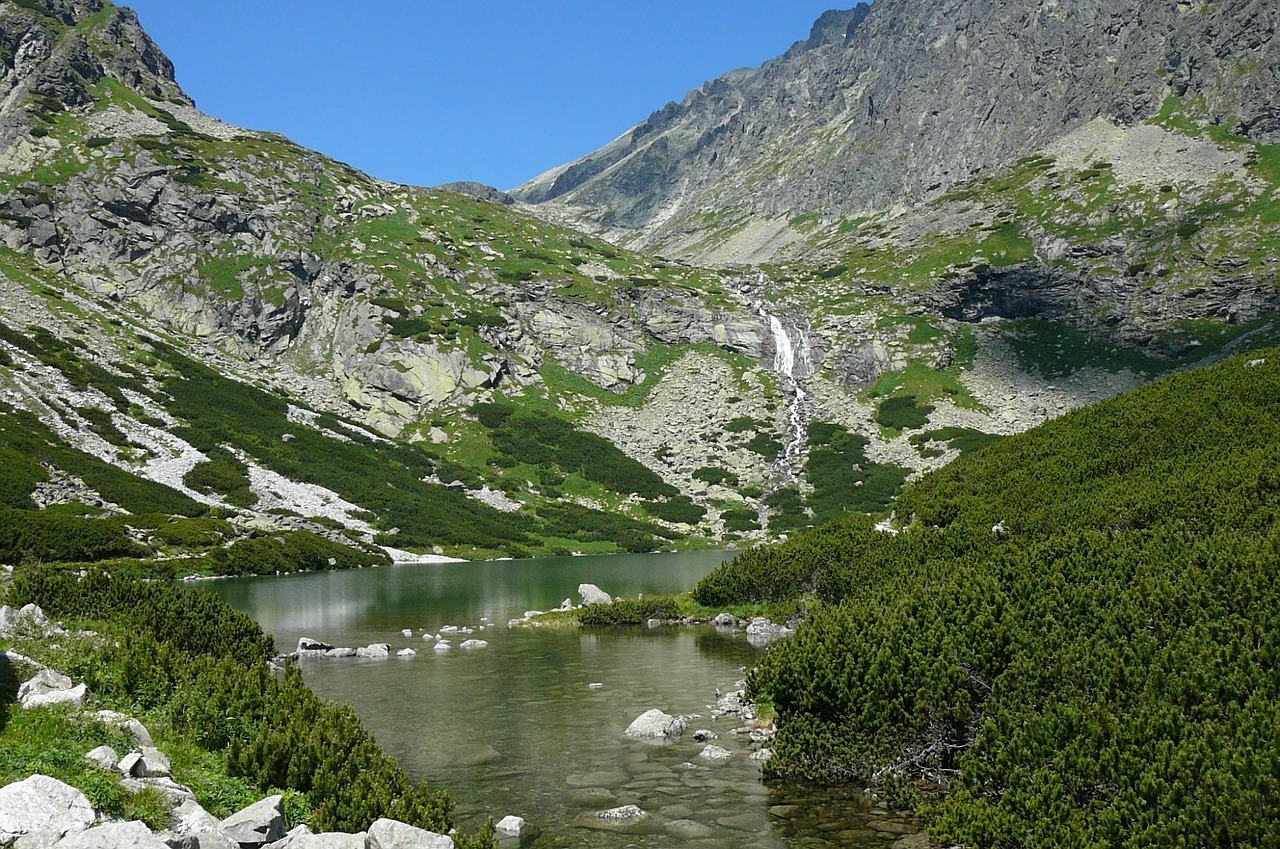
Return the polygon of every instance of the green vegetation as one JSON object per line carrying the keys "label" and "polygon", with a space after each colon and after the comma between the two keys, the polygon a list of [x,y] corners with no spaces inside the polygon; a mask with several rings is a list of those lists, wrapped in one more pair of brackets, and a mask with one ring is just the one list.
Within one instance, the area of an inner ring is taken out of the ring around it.
{"label": "green vegetation", "polygon": [[815,524],[832,521],[850,512],[874,513],[888,510],[908,474],[908,470],[891,464],[871,463],[865,452],[870,439],[859,434],[852,434],[841,426],[822,422],[810,423],[808,437],[810,451],[805,466],[806,475],[814,490],[807,500]]}
{"label": "green vegetation", "polygon": [[876,421],[884,427],[895,430],[917,429],[927,424],[929,416],[935,408],[930,405],[920,405],[914,395],[892,397],[882,401],[877,410]]}
{"label": "green vegetation", "polygon": [[1280,827],[1270,813],[1277,797],[1275,716],[1280,709],[1280,681],[1274,674],[1280,639],[1280,350],[1274,349],[1164,380],[976,451],[905,489],[895,510],[915,521],[898,536],[876,532],[867,518],[851,518],[799,536],[782,545],[745,552],[704,579],[693,595],[703,605],[789,601],[809,607],[809,619],[794,638],[773,648],[748,678],[749,693],[772,700],[780,729],[768,772],[830,781],[871,780],[900,802],[921,801],[918,787],[942,787],[921,809],[936,839],[973,846],[1270,845],[1280,841]]}
{"label": "green vegetation", "polygon": [[218,493],[229,503],[241,507],[252,507],[258,499],[250,487],[250,481],[246,464],[230,451],[222,448],[214,448],[207,453],[208,460],[193,467],[184,477],[184,483],[196,491],[208,494]]}
{"label": "green vegetation", "polygon": [[[201,802],[219,815],[245,800],[246,789],[258,793],[287,791],[289,812],[318,830],[362,830],[383,815],[442,833],[451,828],[449,796],[412,782],[402,768],[381,751],[350,708],[330,706],[306,688],[296,667],[277,677],[267,666],[272,641],[249,619],[210,594],[162,582],[142,581],[91,567],[82,577],[70,569],[25,567],[16,573],[6,599],[13,604],[37,603],[54,616],[74,622],[91,622],[102,638],[67,637],[78,644],[68,651],[42,643],[24,649],[57,654],[46,659],[87,685],[98,705],[142,715],[161,735],[160,744],[175,755],[175,776],[188,779]],[[119,786],[119,778],[88,767],[80,756],[88,745],[121,741],[101,727],[63,711],[24,711],[13,721],[0,722],[0,774],[14,776],[45,770],[89,791],[109,811],[143,818],[155,827],[164,827],[167,810],[149,795],[133,796]],[[11,716],[16,682],[7,665],[0,669],[0,718]],[[486,836],[462,837],[465,846],[488,845]]]}
{"label": "green vegetation", "polygon": [[644,624],[649,620],[675,620],[681,617],[680,607],[676,597],[667,595],[658,595],[639,598],[625,598],[609,604],[597,604],[587,605],[577,613],[580,623],[585,626],[611,626],[633,624]]}

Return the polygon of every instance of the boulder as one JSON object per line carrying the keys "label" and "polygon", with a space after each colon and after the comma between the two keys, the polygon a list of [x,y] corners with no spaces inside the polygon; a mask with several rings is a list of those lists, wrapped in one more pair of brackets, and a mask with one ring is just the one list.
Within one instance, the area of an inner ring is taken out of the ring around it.
{"label": "boulder", "polygon": [[341,648],[334,648],[327,650],[323,653],[325,657],[334,658],[340,658],[353,657],[357,656],[357,650],[349,647],[343,647]]}
{"label": "boulder", "polygon": [[122,786],[136,793],[145,790],[158,790],[166,799],[171,809],[195,798],[194,792],[187,786],[180,784],[168,777],[155,777],[139,778],[125,777],[121,782]]}
{"label": "boulder", "polygon": [[390,819],[382,818],[374,822],[370,827],[368,833],[368,849],[453,849],[454,843],[451,837],[412,826]]}
{"label": "boulder", "polygon": [[410,657],[415,656],[417,652],[411,648],[404,648],[397,651],[397,656],[404,657]]}
{"label": "boulder", "polygon": [[698,742],[706,742],[717,739],[719,735],[712,731],[705,729],[699,729],[694,732],[693,739]]}
{"label": "boulder", "polygon": [[0,605],[0,635],[6,634],[16,626],[19,620],[19,611],[7,605]]}
{"label": "boulder", "polygon": [[224,834],[215,830],[195,832],[178,838],[177,842],[170,841],[170,849],[240,849],[240,845]]}
{"label": "boulder", "polygon": [[407,637],[412,637],[412,630],[406,628],[401,631],[402,636]]}
{"label": "boulder", "polygon": [[594,584],[586,583],[578,585],[578,592],[583,600],[583,604],[612,604],[614,599]]}
{"label": "boulder", "polygon": [[530,830],[527,823],[522,817],[511,815],[507,815],[495,825],[495,831],[500,835],[518,837]]}
{"label": "boulder", "polygon": [[119,763],[119,754],[110,746],[104,745],[96,748],[86,753],[85,759],[109,771],[114,771]]}
{"label": "boulder", "polygon": [[488,641],[477,639],[469,639],[462,642],[459,646],[460,649],[469,650],[483,648],[488,646]]}
{"label": "boulder", "polygon": [[95,822],[95,813],[87,797],[80,791],[56,779],[42,775],[35,775],[0,788],[0,845],[9,843],[24,835],[39,833],[48,837],[51,843],[68,834],[83,831]]}
{"label": "boulder", "polygon": [[389,656],[390,652],[390,646],[385,643],[379,643],[356,649],[356,656],[364,658],[384,658]]}
{"label": "boulder", "polygon": [[667,740],[675,739],[684,733],[687,727],[687,723],[683,718],[669,715],[658,709],[650,709],[635,719],[624,732],[626,736],[634,739]]}
{"label": "boulder", "polygon": [[337,832],[313,833],[303,825],[280,840],[263,849],[367,849],[369,842],[367,832],[347,833]]}
{"label": "boulder", "polygon": [[724,627],[731,627],[735,626],[737,622],[736,618],[733,614],[726,612],[722,612],[714,617],[712,622],[715,626]]}
{"label": "boulder", "polygon": [[121,773],[137,778],[152,778],[167,777],[171,775],[171,765],[167,756],[158,749],[151,747],[142,747],[140,751],[133,752],[127,755],[119,761],[118,768]]}
{"label": "boulder", "polygon": [[68,704],[78,708],[82,705],[86,689],[84,683],[73,687],[70,678],[53,670],[43,669],[19,687],[18,700],[22,708],[27,709],[62,704]]}
{"label": "boulder", "polygon": [[442,640],[434,646],[434,652],[445,652],[450,651],[452,647],[450,643],[446,641]]}
{"label": "boulder", "polygon": [[749,757],[750,760],[763,763],[769,760],[773,755],[772,749],[768,748],[762,748],[752,753]]}
{"label": "boulder", "polygon": [[326,652],[334,648],[334,646],[312,638],[303,636],[298,641],[296,651],[300,654],[306,652]]}
{"label": "boulder", "polygon": [[205,832],[217,831],[220,822],[205,810],[198,802],[193,799],[178,805],[170,814],[170,825],[173,832],[178,835],[184,835]]}
{"label": "boulder", "polygon": [[283,795],[274,795],[263,799],[231,815],[219,823],[219,830],[238,843],[244,849],[252,849],[278,840],[285,835],[285,822],[283,808]]}
{"label": "boulder", "polygon": [[150,831],[144,823],[136,821],[106,823],[91,829],[76,832],[67,836],[56,844],[56,849],[169,849],[166,843]]}

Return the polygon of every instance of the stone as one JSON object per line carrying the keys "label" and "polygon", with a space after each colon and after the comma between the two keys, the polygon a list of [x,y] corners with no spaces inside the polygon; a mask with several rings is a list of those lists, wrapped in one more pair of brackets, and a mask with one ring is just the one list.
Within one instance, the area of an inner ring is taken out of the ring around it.
{"label": "stone", "polygon": [[137,821],[109,822],[96,827],[70,834],[56,844],[57,849],[169,849],[166,843],[150,831],[144,823]]}
{"label": "stone", "polygon": [[617,822],[632,822],[640,820],[646,816],[646,812],[635,805],[626,805],[598,812],[596,815],[599,819]]}
{"label": "stone", "polygon": [[440,653],[449,651],[453,648],[448,641],[440,640],[433,648],[434,651]]}
{"label": "stone", "polygon": [[693,739],[697,742],[705,742],[717,739],[719,735],[712,731],[705,729],[699,729],[694,732]]}
{"label": "stone", "polygon": [[236,812],[219,823],[219,830],[246,849],[253,849],[278,840],[285,835],[285,822],[283,808],[283,795],[274,795],[263,799]]}
{"label": "stone", "polygon": [[415,656],[417,652],[411,648],[404,648],[397,651],[397,656],[402,657],[411,657]]}
{"label": "stone", "polygon": [[197,832],[183,836],[178,840],[186,845],[177,845],[170,843],[171,849],[240,849],[240,844],[215,829]]}
{"label": "stone", "polygon": [[182,803],[172,810],[170,816],[170,826],[174,833],[181,835],[214,831],[219,828],[219,821],[205,810],[196,800],[193,799]]}
{"label": "stone", "polygon": [[122,773],[139,778],[152,778],[167,777],[171,775],[171,765],[167,756],[157,748],[151,747],[142,747],[139,751],[128,754],[119,763],[118,767]]}
{"label": "stone", "polygon": [[6,634],[16,626],[20,617],[19,611],[7,605],[0,605],[0,635]]}
{"label": "stone", "polygon": [[488,647],[488,641],[477,639],[468,639],[460,644],[459,647],[464,650],[470,650]]}
{"label": "stone", "polygon": [[114,771],[119,763],[119,754],[110,746],[104,745],[96,748],[86,753],[85,759],[109,771]]}
{"label": "stone", "polygon": [[363,831],[355,833],[329,832],[314,834],[307,830],[296,835],[292,833],[279,841],[270,845],[265,849],[367,849],[369,842],[368,833]]}
{"label": "stone", "polygon": [[323,653],[324,657],[331,658],[341,658],[356,657],[358,653],[356,649],[345,647],[340,647],[327,650]]}
{"label": "stone", "polygon": [[518,837],[527,832],[529,828],[526,820],[521,817],[512,815],[507,815],[496,824],[495,829],[498,834],[507,836]]}
{"label": "stone", "polygon": [[383,818],[375,821],[368,830],[368,849],[453,849],[454,843],[451,837],[412,826],[390,819]]}
{"label": "stone", "polygon": [[401,631],[402,636],[407,637],[411,637],[413,633],[411,629],[406,628]]}
{"label": "stone", "polygon": [[26,835],[38,834],[51,842],[88,828],[95,822],[95,813],[87,797],[79,790],[51,777],[38,774],[0,788],[0,846]]}
{"label": "stone", "polygon": [[141,722],[134,718],[124,714],[108,710],[100,710],[95,715],[98,720],[104,724],[118,729],[128,734],[133,744],[137,746],[150,746],[154,743],[148,729]]}
{"label": "stone", "polygon": [[87,689],[84,684],[73,686],[70,678],[51,669],[43,669],[30,679],[21,685],[18,692],[18,701],[22,708],[27,709],[64,704],[79,708],[82,704]]}
{"label": "stone", "polygon": [[734,627],[737,623],[736,617],[733,614],[726,612],[722,612],[713,618],[712,623],[719,627]]}
{"label": "stone", "polygon": [[691,819],[680,819],[668,822],[663,825],[663,830],[670,836],[682,840],[690,840],[705,839],[714,836],[715,831],[708,826]]}
{"label": "stone", "polygon": [[303,636],[299,638],[296,650],[300,654],[306,652],[326,652],[334,648],[334,646],[312,638]]}
{"label": "stone", "polygon": [[578,586],[577,590],[582,599],[584,605],[595,604],[604,604],[606,605],[614,603],[612,597],[595,585],[588,583],[583,583]]}
{"label": "stone", "polygon": [[633,739],[666,740],[674,739],[682,735],[687,727],[687,722],[683,718],[669,715],[658,709],[650,709],[635,719],[625,730],[625,735]]}
{"label": "stone", "polygon": [[698,757],[712,761],[721,761],[728,760],[733,755],[728,750],[716,745],[708,745],[699,753]]}
{"label": "stone", "polygon": [[750,760],[762,763],[767,762],[773,755],[772,749],[768,748],[763,748],[753,752],[749,755]]}
{"label": "stone", "polygon": [[364,658],[384,658],[389,656],[390,652],[390,646],[385,643],[379,643],[356,649],[356,656]]}

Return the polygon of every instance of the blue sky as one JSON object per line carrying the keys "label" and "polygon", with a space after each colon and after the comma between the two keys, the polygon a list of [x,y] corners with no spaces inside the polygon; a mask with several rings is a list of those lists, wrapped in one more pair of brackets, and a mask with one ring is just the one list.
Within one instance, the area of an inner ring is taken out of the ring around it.
{"label": "blue sky", "polygon": [[179,82],[205,112],[240,126],[277,132],[381,178],[420,186],[468,178],[509,189],[545,170],[599,148],[671,100],[732,69],[760,64],[807,36],[814,20],[828,8],[852,8],[856,0],[369,0],[119,0],[135,8],[145,28],[175,63]]}

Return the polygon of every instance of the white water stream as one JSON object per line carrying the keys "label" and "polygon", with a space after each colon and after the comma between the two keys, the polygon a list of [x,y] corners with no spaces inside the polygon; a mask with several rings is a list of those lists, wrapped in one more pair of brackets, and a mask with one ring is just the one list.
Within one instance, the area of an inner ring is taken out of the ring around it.
{"label": "white water stream", "polygon": [[800,378],[808,375],[812,369],[809,341],[804,327],[799,325],[794,329],[799,338],[799,347],[794,346],[789,332],[780,319],[767,311],[762,301],[757,306],[758,314],[768,322],[774,340],[775,350],[773,366],[789,396],[788,411],[788,433],[780,463],[782,474],[781,484],[794,478],[798,470],[798,464],[807,436],[804,406],[808,396],[800,383]]}

